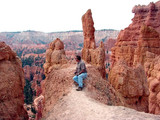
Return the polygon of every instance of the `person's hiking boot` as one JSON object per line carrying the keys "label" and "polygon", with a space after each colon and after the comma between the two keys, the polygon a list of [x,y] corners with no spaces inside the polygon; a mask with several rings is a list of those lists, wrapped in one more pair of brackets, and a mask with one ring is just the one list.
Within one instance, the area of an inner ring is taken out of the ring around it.
{"label": "person's hiking boot", "polygon": [[82,91],[83,88],[82,87],[77,87],[79,88],[75,90],[79,91]]}

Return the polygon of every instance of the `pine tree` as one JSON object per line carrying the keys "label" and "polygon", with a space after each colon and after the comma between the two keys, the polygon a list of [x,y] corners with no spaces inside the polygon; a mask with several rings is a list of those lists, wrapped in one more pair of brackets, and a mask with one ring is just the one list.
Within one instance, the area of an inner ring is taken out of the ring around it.
{"label": "pine tree", "polygon": [[24,95],[25,97],[24,102],[27,104],[31,104],[33,101],[33,91],[31,87],[31,83],[27,80],[25,80],[25,84],[26,82],[24,89]]}

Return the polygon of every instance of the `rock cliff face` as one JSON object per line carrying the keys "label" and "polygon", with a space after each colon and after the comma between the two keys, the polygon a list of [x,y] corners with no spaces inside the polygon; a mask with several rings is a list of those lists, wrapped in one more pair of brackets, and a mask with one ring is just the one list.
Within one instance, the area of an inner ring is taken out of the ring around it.
{"label": "rock cliff face", "polygon": [[150,95],[149,96],[149,112],[155,114],[160,114],[160,105],[159,107],[160,103],[160,56],[157,56],[156,58],[155,54],[151,53],[148,52],[147,55],[147,57],[149,57],[153,60],[150,60],[150,62],[145,63],[145,66],[147,73],[149,88]]}
{"label": "rock cliff face", "polygon": [[22,120],[28,120],[28,117],[27,113],[23,107],[24,101],[23,93],[24,83],[24,75],[21,62],[19,58],[16,55],[10,48],[10,47],[5,44],[4,42],[0,42],[0,81],[0,103],[0,119],[9,120],[13,119]]}
{"label": "rock cliff face", "polygon": [[[112,53],[111,57],[112,61],[112,68],[109,74],[109,80],[116,90],[120,93],[121,99],[124,103],[124,106],[128,106],[137,110],[142,111],[148,112],[148,103],[149,105],[149,112],[152,113],[160,114],[160,112],[158,112],[160,107],[155,105],[159,104],[158,103],[158,90],[153,91],[153,88],[158,85],[152,85],[154,84],[156,79],[160,79],[153,75],[158,75],[158,69],[153,67],[153,62],[158,61],[156,60],[152,60],[156,58],[155,57],[160,55],[160,40],[159,36],[160,30],[160,26],[158,20],[159,20],[159,16],[160,10],[159,11],[160,2],[156,2],[158,3],[151,3],[147,6],[135,6],[132,12],[136,14],[132,20],[133,22],[128,27],[121,31],[117,39],[117,41],[114,48],[112,48]],[[149,104],[148,101],[148,95],[149,97]],[[129,100],[130,98],[130,102],[126,102]],[[148,85],[149,83],[149,88],[147,87]],[[158,66],[157,63],[155,66]],[[154,91],[154,96],[153,94]]]}
{"label": "rock cliff face", "polygon": [[141,65],[137,65],[137,66],[133,68],[128,66],[123,60],[121,61],[119,60],[111,69],[111,70],[109,74],[109,80],[112,85],[119,94],[120,102],[121,100],[121,105],[132,108],[136,109],[136,110],[148,112],[148,97],[149,93],[147,83],[147,79],[145,74],[144,69]]}
{"label": "rock cliff face", "polygon": [[144,63],[148,61],[149,58],[147,58],[146,52],[150,52],[157,55],[160,55],[160,38],[159,34],[154,28],[144,25],[143,25],[140,30],[140,34],[137,44],[137,48],[135,49],[135,53],[134,58],[133,65],[137,65],[135,64],[142,63],[140,64],[144,65]]}
{"label": "rock cliff face", "polygon": [[82,51],[82,59],[86,61],[86,62],[91,64],[97,67],[97,68],[101,74],[102,77],[105,78],[105,68],[104,64],[105,58],[105,50],[103,42],[101,42],[99,47],[97,49],[96,46],[94,35],[95,30],[94,26],[94,22],[93,22],[91,10],[89,9],[82,17],[83,30],[84,40],[84,45]]}

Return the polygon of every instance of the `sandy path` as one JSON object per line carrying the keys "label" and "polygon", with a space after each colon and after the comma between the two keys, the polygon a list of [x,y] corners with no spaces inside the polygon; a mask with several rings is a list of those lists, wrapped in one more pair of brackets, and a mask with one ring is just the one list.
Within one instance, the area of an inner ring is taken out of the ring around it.
{"label": "sandy path", "polygon": [[143,112],[139,112],[132,109],[127,108],[119,106],[111,106],[105,105],[96,101],[93,99],[86,96],[85,90],[83,91],[76,91],[76,87],[73,86],[73,87],[70,93],[58,102],[56,106],[51,110],[47,116],[48,117],[42,120],[160,120],[160,116],[148,114]]}

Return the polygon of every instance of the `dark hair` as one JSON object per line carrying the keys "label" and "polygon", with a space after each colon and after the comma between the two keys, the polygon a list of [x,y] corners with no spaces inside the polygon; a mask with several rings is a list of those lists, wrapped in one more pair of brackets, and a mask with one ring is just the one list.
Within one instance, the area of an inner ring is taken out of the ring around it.
{"label": "dark hair", "polygon": [[81,57],[78,55],[77,54],[76,59],[81,60]]}

